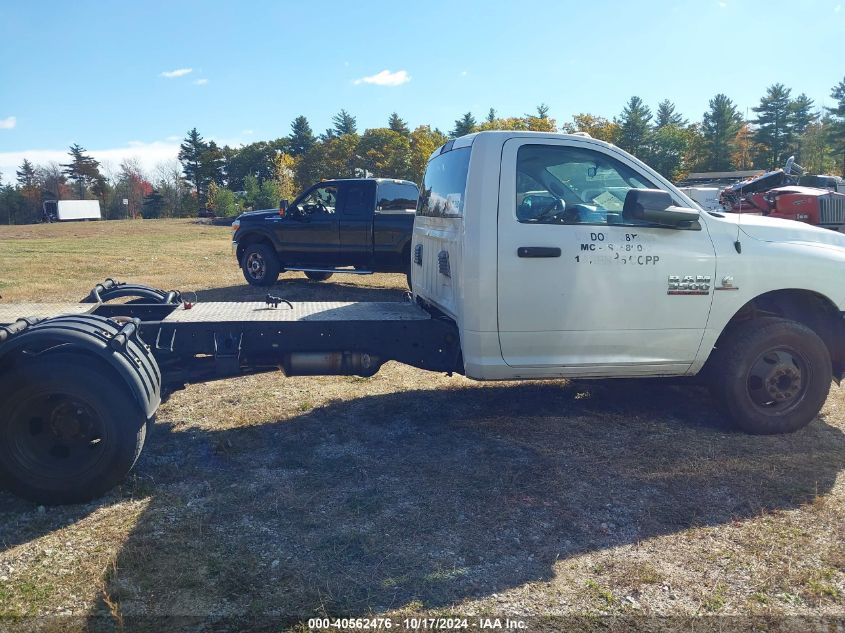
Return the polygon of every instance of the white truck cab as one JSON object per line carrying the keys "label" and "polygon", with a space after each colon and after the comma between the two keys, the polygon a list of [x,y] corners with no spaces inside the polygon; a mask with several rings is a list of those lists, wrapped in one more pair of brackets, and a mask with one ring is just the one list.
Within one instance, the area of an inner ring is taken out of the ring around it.
{"label": "white truck cab", "polygon": [[[594,377],[692,376],[707,367],[722,376],[714,390],[724,400],[731,380],[748,392],[743,412],[735,411],[735,418],[763,412],[761,432],[772,432],[796,424],[794,408],[815,409],[800,416],[802,426],[815,416],[827,395],[831,377],[842,377],[844,356],[842,312],[845,308],[845,236],[797,222],[705,211],[654,170],[615,146],[583,136],[511,131],[477,133],[448,142],[432,154],[424,179],[412,242],[412,286],[415,299],[453,319],[459,329],[465,375],[477,379]],[[734,355],[738,346],[744,358],[739,369]]]}

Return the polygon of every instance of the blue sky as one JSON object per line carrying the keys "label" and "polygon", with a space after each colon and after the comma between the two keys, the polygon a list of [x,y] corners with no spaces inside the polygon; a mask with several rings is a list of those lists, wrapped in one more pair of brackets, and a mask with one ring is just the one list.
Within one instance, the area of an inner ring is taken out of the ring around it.
{"label": "blue sky", "polygon": [[744,110],[757,104],[767,85],[778,81],[827,105],[831,87],[845,77],[845,0],[758,1],[724,0],[629,2],[593,1],[445,2],[277,2],[187,1],[101,2],[37,1],[0,3],[0,170],[6,183],[24,155],[38,162],[63,159],[67,146],[76,141],[113,166],[133,154],[148,168],[178,151],[178,141],[191,126],[222,143],[237,144],[287,135],[292,118],[305,113],[317,133],[330,126],[331,116],[343,107],[358,118],[359,129],[384,125],[389,114],[395,110],[413,126],[427,122],[447,131],[462,113],[470,110],[481,119],[492,105],[501,116],[522,115],[544,101],[560,124],[579,111],[613,117],[634,93],[653,107],[663,98],[672,99],[684,115],[698,121],[714,93],[725,92]]}

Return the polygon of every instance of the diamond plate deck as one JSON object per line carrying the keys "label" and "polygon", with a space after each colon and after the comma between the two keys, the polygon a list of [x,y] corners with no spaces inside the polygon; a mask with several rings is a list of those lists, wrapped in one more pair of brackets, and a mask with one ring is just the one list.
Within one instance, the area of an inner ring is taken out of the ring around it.
{"label": "diamond plate deck", "polygon": [[72,314],[83,314],[91,312],[99,306],[97,304],[65,303],[20,303],[8,304],[0,303],[0,325],[5,325],[13,323],[20,318],[32,317],[41,318]]}
{"label": "diamond plate deck", "polygon": [[430,318],[429,314],[414,304],[397,302],[309,302],[293,303],[293,309],[283,303],[276,308],[272,308],[261,302],[209,302],[194,305],[190,310],[180,306],[164,319],[164,323],[215,323],[238,322],[306,322],[349,321],[392,321],[425,320]]}

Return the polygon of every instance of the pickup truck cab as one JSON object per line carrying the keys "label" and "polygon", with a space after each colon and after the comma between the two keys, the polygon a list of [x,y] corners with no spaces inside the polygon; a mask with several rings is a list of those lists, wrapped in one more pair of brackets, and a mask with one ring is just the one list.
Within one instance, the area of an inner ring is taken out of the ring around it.
{"label": "pickup truck cab", "polygon": [[260,286],[272,285],[283,271],[303,271],[311,280],[323,281],[336,272],[366,274],[377,272],[408,273],[410,264],[410,244],[419,190],[413,182],[400,180],[367,178],[323,181],[307,189],[290,206],[283,200],[278,210],[266,210],[244,213],[233,222],[233,249],[248,283]]}
{"label": "pickup truck cab", "polygon": [[703,375],[722,410],[743,429],[759,433],[785,432],[805,426],[819,411],[827,396],[832,378],[840,381],[845,371],[845,236],[794,221],[703,210],[658,173],[616,146],[584,136],[525,132],[483,132],[452,140],[433,153],[425,174],[412,243],[412,288],[416,302],[456,323],[461,341],[461,370],[476,379],[575,377],[617,378]]}

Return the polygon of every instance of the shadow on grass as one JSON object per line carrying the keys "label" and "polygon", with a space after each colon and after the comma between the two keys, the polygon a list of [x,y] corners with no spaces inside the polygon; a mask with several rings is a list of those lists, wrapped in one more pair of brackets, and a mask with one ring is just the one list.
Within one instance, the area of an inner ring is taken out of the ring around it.
{"label": "shadow on grass", "polygon": [[[407,290],[405,286],[398,283],[396,288],[387,288],[380,286],[372,286],[360,283],[350,283],[350,275],[335,275],[329,280],[322,282],[312,281],[300,276],[294,277],[295,272],[282,277],[274,286],[260,287],[248,285],[245,281],[242,286],[234,286],[209,289],[185,293],[185,299],[194,300],[194,293],[198,302],[208,302],[263,301],[268,293],[291,301],[403,301]],[[396,275],[396,279],[404,283],[405,275]]]}
{"label": "shadow on grass", "polygon": [[[555,563],[572,556],[705,525],[717,526],[772,511],[796,508],[831,489],[845,455],[845,436],[820,419],[793,436],[751,437],[723,428],[702,391],[683,387],[626,382],[543,383],[509,386],[477,386],[448,390],[391,393],[330,404],[293,418],[235,430],[174,432],[165,422],[152,434],[133,480],[110,498],[149,494],[151,503],[124,545],[107,585],[112,599],[120,602],[124,616],[151,614],[270,618],[276,627],[318,615],[369,615],[404,606],[437,607],[552,578]],[[101,603],[89,616],[102,626],[109,609]]]}

